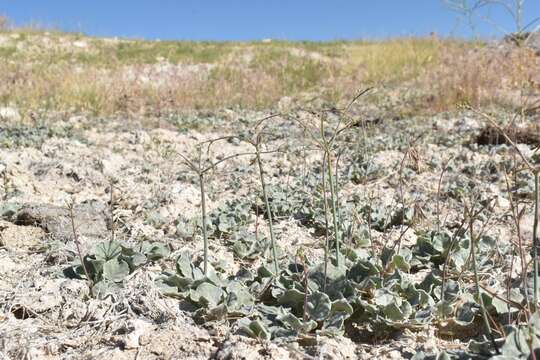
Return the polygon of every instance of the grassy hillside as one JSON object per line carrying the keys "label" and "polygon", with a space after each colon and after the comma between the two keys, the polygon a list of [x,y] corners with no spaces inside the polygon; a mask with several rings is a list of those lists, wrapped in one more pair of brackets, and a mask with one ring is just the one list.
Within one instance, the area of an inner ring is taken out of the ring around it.
{"label": "grassy hillside", "polygon": [[434,38],[403,38],[380,41],[330,42],[323,43],[278,41],[237,43],[150,41],[93,38],[78,34],[25,30],[0,32],[0,105],[17,107],[21,113],[55,111],[109,116],[115,114],[158,116],[195,109],[211,110],[226,107],[272,108],[284,97],[306,101],[315,98],[334,103],[351,98],[358,89],[376,86],[375,104],[390,110],[396,115],[438,112],[454,108],[458,103],[467,102],[480,106],[492,104],[514,106],[519,102],[520,92],[531,88],[540,69],[538,57],[524,49],[499,49],[476,43]]}

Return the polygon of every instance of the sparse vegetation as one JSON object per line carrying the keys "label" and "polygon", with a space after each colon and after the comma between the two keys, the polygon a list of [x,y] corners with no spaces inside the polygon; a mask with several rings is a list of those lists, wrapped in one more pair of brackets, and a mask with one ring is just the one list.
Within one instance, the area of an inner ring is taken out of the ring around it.
{"label": "sparse vegetation", "polygon": [[226,107],[272,108],[282,98],[304,99],[316,96],[332,103],[355,91],[360,86],[378,85],[382,107],[391,107],[394,114],[417,114],[451,110],[464,101],[477,105],[493,104],[505,106],[516,106],[516,100],[506,94],[531,88],[538,82],[534,71],[538,66],[538,58],[528,49],[496,50],[485,46],[479,50],[474,43],[433,37],[421,39],[410,38],[365,42],[297,43],[278,41],[267,43],[227,43],[151,42],[136,40],[97,39],[55,32],[21,31],[13,30],[0,33],[7,41],[0,49],[1,103],[15,105],[24,113],[50,111],[103,115],[126,114],[134,116],[155,116],[174,115],[196,109],[209,110]]}
{"label": "sparse vegetation", "polygon": [[[345,358],[484,359],[533,358],[540,348],[538,258],[540,131],[537,117],[539,58],[527,49],[436,38],[322,43],[201,43],[98,39],[56,32],[3,30],[0,34],[8,44],[0,54],[0,97],[4,120],[0,125],[1,186],[0,223],[0,354],[20,359],[42,354],[60,357],[85,355],[179,358]],[[23,118],[14,120],[15,109],[23,113]]]}

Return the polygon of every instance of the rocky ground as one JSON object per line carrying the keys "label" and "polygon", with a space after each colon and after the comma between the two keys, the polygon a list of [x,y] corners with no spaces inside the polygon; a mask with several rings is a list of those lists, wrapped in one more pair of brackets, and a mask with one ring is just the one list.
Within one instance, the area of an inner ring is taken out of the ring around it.
{"label": "rocky ground", "polygon": [[[531,245],[533,222],[533,183],[512,147],[494,139],[478,144],[487,121],[476,114],[464,112],[433,117],[397,120],[377,119],[366,124],[360,107],[348,115],[358,121],[336,144],[340,160],[337,178],[345,271],[343,277],[352,284],[355,292],[329,296],[335,305],[341,297],[351,304],[342,324],[332,329],[327,318],[288,305],[288,288],[271,283],[273,300],[262,300],[254,295],[267,278],[260,273],[273,257],[268,247],[268,224],[254,155],[245,155],[222,162],[206,176],[207,205],[210,219],[209,259],[214,277],[208,281],[229,299],[200,301],[200,287],[187,289],[166,279],[179,266],[178,274],[187,276],[178,257],[189,253],[188,267],[200,272],[203,244],[201,232],[199,183],[179,155],[192,156],[198,143],[227,135],[238,135],[251,129],[266,113],[223,111],[198,120],[204,126],[189,129],[190,118],[149,123],[121,119],[97,120],[80,117],[30,124],[4,122],[0,132],[1,217],[0,224],[0,359],[82,359],[89,358],[140,359],[362,359],[490,356],[478,349],[485,334],[472,280],[467,231],[460,224],[465,218],[464,207],[483,208],[473,225],[477,232],[481,283],[504,299],[511,298],[521,307],[502,310],[491,295],[487,307],[494,324],[514,323],[525,315],[526,295],[520,297],[520,266],[516,243],[522,239],[527,253]],[[311,199],[321,192],[321,152],[300,125],[314,116],[298,110],[268,121],[263,149],[281,150],[262,155],[274,217],[280,267],[301,262],[315,282],[315,267],[324,259],[324,215],[321,203]],[[128,249],[137,249],[144,259],[121,275],[91,274],[91,283],[81,271],[79,254],[97,257],[96,246],[113,240]],[[222,279],[237,279],[242,271],[254,274],[239,287],[250,292],[251,306],[281,307],[304,321],[304,328],[282,320],[278,325],[256,311],[230,305],[231,286]],[[214,161],[233,154],[254,152],[252,146],[238,138],[221,140],[209,153]],[[448,277],[457,288],[450,299],[441,300],[441,281],[425,286],[428,277],[439,277],[448,256]],[[540,163],[538,148],[534,141],[517,147],[532,164]],[[415,292],[425,294],[425,301],[411,299],[404,285],[391,285],[397,275],[412,282]],[[373,264],[373,280],[353,278],[357,264]],[[435,240],[441,233],[458,236],[463,246],[448,250],[449,242],[437,245]],[[260,319],[269,328],[255,331],[254,324],[238,319]],[[325,116],[330,127],[337,124],[341,116],[333,112]],[[514,206],[519,206],[519,235],[512,215]],[[519,126],[532,126],[539,120],[527,117]],[[502,340],[501,326],[495,325],[496,337]],[[399,307],[398,315],[389,311],[391,305]],[[304,291],[302,280],[292,287]],[[385,259],[385,250],[391,249],[391,260]],[[147,253],[140,244],[154,245]],[[310,296],[321,292],[308,286]],[[278,331],[280,327],[290,330],[285,336]],[[225,310],[225,315],[215,315],[215,309]],[[464,319],[465,307],[473,314]],[[253,247],[262,238],[261,248]],[[441,312],[441,303],[450,310]]]}

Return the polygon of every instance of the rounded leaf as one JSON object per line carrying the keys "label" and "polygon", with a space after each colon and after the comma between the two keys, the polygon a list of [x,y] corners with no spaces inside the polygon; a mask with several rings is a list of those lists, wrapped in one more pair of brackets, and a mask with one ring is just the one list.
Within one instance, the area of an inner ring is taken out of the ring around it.
{"label": "rounded leaf", "polygon": [[103,278],[115,282],[122,282],[125,277],[129,275],[129,267],[127,263],[123,260],[119,260],[116,258],[114,258],[104,263],[103,268]]}
{"label": "rounded leaf", "polygon": [[145,253],[149,260],[154,261],[164,258],[168,256],[170,252],[168,248],[165,244],[156,242],[152,243],[150,249],[148,249]]}
{"label": "rounded leaf", "polygon": [[303,304],[304,298],[304,293],[296,289],[291,289],[284,291],[280,297],[278,299],[278,304],[282,305],[286,305],[292,307],[297,307],[302,304]]}
{"label": "rounded leaf", "polygon": [[105,260],[109,260],[114,258],[120,255],[122,251],[122,248],[120,244],[116,242],[108,242],[106,243],[99,243],[94,249],[94,254],[97,259]]}
{"label": "rounded leaf", "polygon": [[311,319],[318,321],[322,321],[328,317],[331,311],[332,303],[329,297],[325,293],[319,292],[315,292],[307,296],[307,312]]}
{"label": "rounded leaf", "polygon": [[332,303],[331,310],[334,313],[342,312],[347,314],[350,315],[354,312],[353,308],[350,304],[346,299],[338,299]]}
{"label": "rounded leaf", "polygon": [[204,282],[199,285],[196,290],[191,292],[191,300],[197,303],[202,306],[214,307],[218,305],[221,301],[223,296],[223,290],[220,288],[210,283]]}

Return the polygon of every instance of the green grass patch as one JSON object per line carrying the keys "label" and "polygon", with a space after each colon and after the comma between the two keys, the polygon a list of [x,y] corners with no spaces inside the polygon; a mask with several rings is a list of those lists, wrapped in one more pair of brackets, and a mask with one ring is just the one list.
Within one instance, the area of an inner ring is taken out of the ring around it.
{"label": "green grass patch", "polygon": [[10,46],[8,47],[0,47],[0,59],[8,59],[12,58],[15,53],[17,52],[17,48],[14,46]]}

